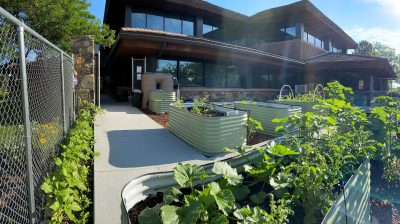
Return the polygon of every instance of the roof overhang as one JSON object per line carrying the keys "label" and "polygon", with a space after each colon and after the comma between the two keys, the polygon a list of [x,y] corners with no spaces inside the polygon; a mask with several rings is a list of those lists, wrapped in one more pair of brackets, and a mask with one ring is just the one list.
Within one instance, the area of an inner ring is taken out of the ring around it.
{"label": "roof overhang", "polygon": [[307,72],[320,74],[344,71],[349,72],[356,72],[368,75],[372,75],[376,77],[391,79],[396,79],[396,75],[388,60],[384,58],[343,54],[328,53],[320,56],[315,57],[310,59],[306,62],[305,69]]}
{"label": "roof overhang", "polygon": [[158,57],[178,57],[210,60],[214,60],[230,62],[251,62],[290,68],[303,68],[305,62],[295,59],[285,57],[254,49],[225,43],[202,38],[158,31],[133,28],[123,28],[118,35],[117,41],[106,60],[105,67],[109,66],[116,60],[121,57],[155,55]]}
{"label": "roof overhang", "polygon": [[267,23],[279,25],[282,24],[288,25],[300,22],[304,22],[305,28],[306,26],[308,32],[320,34],[327,38],[330,37],[337,41],[337,43],[344,47],[348,49],[354,49],[357,47],[357,43],[345,32],[343,30],[324,14],[308,0],[301,0],[303,1],[296,2],[292,4],[270,9],[260,12],[252,16],[251,17],[252,22],[256,24],[259,23]]}

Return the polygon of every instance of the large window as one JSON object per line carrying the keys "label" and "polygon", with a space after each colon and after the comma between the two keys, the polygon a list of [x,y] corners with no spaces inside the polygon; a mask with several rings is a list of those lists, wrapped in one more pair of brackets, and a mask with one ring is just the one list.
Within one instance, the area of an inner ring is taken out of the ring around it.
{"label": "large window", "polygon": [[192,87],[203,86],[203,63],[184,61],[179,61],[179,73],[178,78],[180,85]]}
{"label": "large window", "polygon": [[244,82],[242,72],[240,67],[231,65],[226,67],[227,81],[227,87],[230,88],[243,88],[244,84]]}
{"label": "large window", "polygon": [[306,32],[304,32],[304,40],[313,45],[320,48],[324,49],[324,42],[318,38],[317,38],[310,34]]}
{"label": "large window", "polygon": [[182,33],[182,22],[179,16],[170,15],[165,17],[165,31],[175,33]]}
{"label": "large window", "polygon": [[132,13],[131,21],[132,27],[137,28],[145,28],[149,29],[158,30],[175,33],[189,35],[194,36],[194,19],[190,17],[154,11],[148,10],[138,10]]}
{"label": "large window", "polygon": [[253,79],[252,81],[253,83],[252,87],[255,88],[274,88],[275,86],[275,79],[274,81],[275,75],[270,72],[264,71],[263,70],[265,69],[258,69],[260,70],[256,71],[255,72],[253,75]]}
{"label": "large window", "polygon": [[205,86],[208,87],[221,88],[226,87],[227,82],[226,75],[225,66],[216,64],[206,64],[205,67]]}
{"label": "large window", "polygon": [[135,12],[133,13],[132,14],[132,26],[136,28],[146,28],[146,15],[145,13]]}
{"label": "large window", "polygon": [[175,77],[177,77],[177,61],[175,60],[157,60],[156,72],[169,73],[170,73]]}
{"label": "large window", "polygon": [[293,37],[297,36],[296,35],[296,27],[286,27],[279,30],[281,30],[281,31]]}

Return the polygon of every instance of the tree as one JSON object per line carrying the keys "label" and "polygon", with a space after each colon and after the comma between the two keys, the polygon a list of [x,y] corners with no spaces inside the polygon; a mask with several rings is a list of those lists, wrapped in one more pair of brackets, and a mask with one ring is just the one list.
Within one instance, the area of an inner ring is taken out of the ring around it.
{"label": "tree", "polygon": [[111,30],[108,25],[102,24],[99,19],[90,13],[88,9],[91,4],[86,0],[0,0],[0,5],[5,9],[16,17],[24,21],[27,25],[64,50],[71,53],[71,41],[74,36],[81,35],[94,35],[96,44],[100,44],[104,47],[111,47],[115,40],[115,31]]}
{"label": "tree", "polygon": [[369,42],[365,40],[363,40],[358,43],[357,49],[355,49],[354,54],[358,55],[371,56],[372,56],[373,52],[373,45]]}

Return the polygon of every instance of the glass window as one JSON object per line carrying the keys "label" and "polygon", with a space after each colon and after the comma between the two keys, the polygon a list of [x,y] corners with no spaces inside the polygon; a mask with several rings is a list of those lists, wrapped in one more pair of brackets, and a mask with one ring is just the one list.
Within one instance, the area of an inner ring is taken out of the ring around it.
{"label": "glass window", "polygon": [[182,34],[193,36],[194,34],[194,22],[188,19],[184,19],[182,22]]}
{"label": "glass window", "polygon": [[209,33],[213,31],[213,26],[205,24],[203,24],[203,34],[205,34]]}
{"label": "glass window", "polygon": [[221,88],[226,87],[226,79],[225,66],[221,65],[213,64],[206,64],[205,67],[205,85],[206,87],[210,87]]}
{"label": "glass window", "polygon": [[227,66],[226,70],[227,78],[227,87],[230,88],[243,88],[244,85],[243,78],[240,67],[236,66]]}
{"label": "glass window", "polygon": [[320,47],[321,49],[322,41],[317,38],[315,38],[315,46]]}
{"label": "glass window", "polygon": [[274,86],[274,75],[270,73],[259,71],[255,73],[253,77],[253,83],[252,87],[255,88],[273,88]]}
{"label": "glass window", "polygon": [[203,68],[202,63],[184,61],[180,61],[179,64],[179,72],[178,77],[180,85],[185,86],[192,86],[194,87],[199,86],[203,86]]}
{"label": "glass window", "polygon": [[131,20],[132,27],[137,28],[146,28],[146,15],[145,13],[135,12],[133,13],[132,14]]}
{"label": "glass window", "polygon": [[179,16],[168,16],[166,17],[165,18],[165,31],[175,33],[182,33],[182,21]]}
{"label": "glass window", "polygon": [[156,72],[169,73],[173,75],[175,77],[177,77],[177,61],[171,60],[165,60],[159,59],[161,60],[157,60],[156,71]]}
{"label": "glass window", "polygon": [[164,21],[163,16],[157,13],[153,13],[151,14],[147,14],[147,27],[148,29],[159,30],[164,30]]}
{"label": "glass window", "polygon": [[315,37],[310,34],[308,34],[307,41],[312,44],[314,45],[315,41]]}
{"label": "glass window", "polygon": [[296,27],[290,27],[286,28],[286,33],[292,36],[296,36]]}

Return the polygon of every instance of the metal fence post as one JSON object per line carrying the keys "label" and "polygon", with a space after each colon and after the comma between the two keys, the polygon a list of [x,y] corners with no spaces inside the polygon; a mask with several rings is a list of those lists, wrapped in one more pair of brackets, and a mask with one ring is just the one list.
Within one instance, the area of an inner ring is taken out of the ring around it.
{"label": "metal fence post", "polygon": [[64,136],[66,135],[68,131],[67,128],[66,108],[65,90],[64,75],[64,56],[62,51],[61,54],[60,58],[61,62],[60,65],[61,73],[61,77],[62,93],[62,101],[63,119],[63,128],[64,126],[63,132]]}
{"label": "metal fence post", "polygon": [[28,82],[26,68],[25,48],[24,33],[24,27],[20,25],[17,28],[18,33],[19,47],[19,60],[21,80],[23,108],[24,132],[24,136],[26,152],[27,179],[27,183],[29,199],[29,203],[30,221],[32,224],[35,223],[35,200],[34,193],[33,170],[32,149],[31,132],[30,115],[29,111],[28,90]]}

